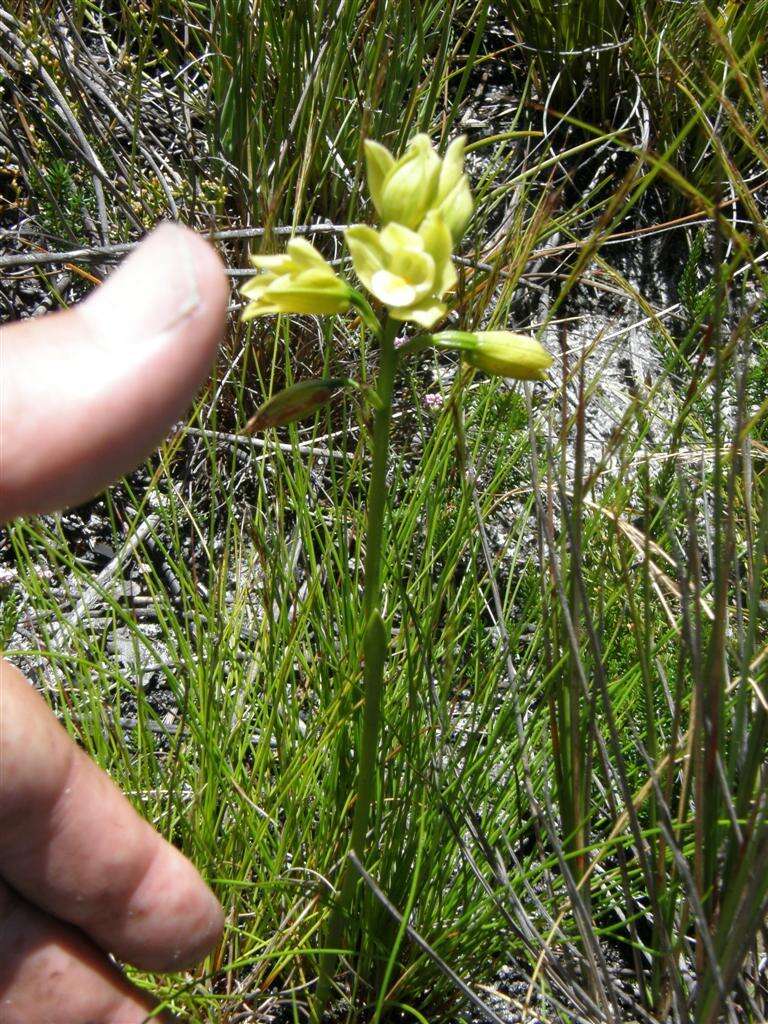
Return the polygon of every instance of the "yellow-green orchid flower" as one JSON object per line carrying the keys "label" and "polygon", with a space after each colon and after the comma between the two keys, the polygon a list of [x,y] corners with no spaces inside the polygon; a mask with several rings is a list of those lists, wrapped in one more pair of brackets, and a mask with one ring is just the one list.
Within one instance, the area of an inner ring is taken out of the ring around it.
{"label": "yellow-green orchid flower", "polygon": [[322,255],[306,239],[292,238],[288,243],[284,254],[251,257],[251,262],[260,272],[248,281],[241,290],[243,295],[250,300],[240,317],[244,322],[258,316],[282,313],[328,315],[345,312],[350,308],[353,292],[349,285],[338,277]]}
{"label": "yellow-green orchid flower", "polygon": [[389,223],[379,232],[365,225],[356,225],[347,230],[345,234],[356,274],[368,291],[387,307],[393,319],[415,322],[428,329],[445,314],[447,308],[442,298],[456,283],[457,275],[451,259],[452,241],[451,234],[438,211],[427,213],[417,233],[399,223]]}

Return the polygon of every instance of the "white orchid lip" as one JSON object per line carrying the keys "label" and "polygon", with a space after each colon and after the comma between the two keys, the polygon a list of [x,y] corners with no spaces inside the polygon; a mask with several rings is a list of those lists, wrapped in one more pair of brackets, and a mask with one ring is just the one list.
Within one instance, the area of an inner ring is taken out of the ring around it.
{"label": "white orchid lip", "polygon": [[416,299],[416,289],[403,278],[384,269],[374,272],[371,281],[371,291],[385,304],[397,307],[405,307],[413,304]]}

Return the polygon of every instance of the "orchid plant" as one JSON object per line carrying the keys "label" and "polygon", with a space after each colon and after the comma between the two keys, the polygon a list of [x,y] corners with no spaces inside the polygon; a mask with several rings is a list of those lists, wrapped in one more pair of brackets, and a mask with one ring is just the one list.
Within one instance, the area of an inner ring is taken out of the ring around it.
{"label": "orchid plant", "polygon": [[[465,363],[492,375],[529,380],[543,379],[552,359],[536,339],[509,331],[431,331],[448,314],[448,297],[459,280],[452,256],[473,214],[473,200],[464,166],[465,138],[454,139],[441,159],[426,134],[417,134],[398,159],[376,141],[364,142],[369,194],[382,226],[354,225],[344,232],[356,277],[374,302],[338,275],[316,248],[303,238],[291,238],[284,254],[251,256],[258,273],[246,283],[241,292],[249,300],[241,316],[244,321],[271,314],[358,315],[379,348],[378,373],[373,389],[349,379],[319,379],[300,382],[270,398],[247,424],[250,430],[277,427],[311,415],[343,388],[357,388],[373,406],[372,463],[367,497],[363,608],[363,704],[355,800],[349,848],[364,862],[366,838],[376,789],[376,770],[381,734],[382,687],[389,640],[383,612],[381,569],[385,540],[386,479],[394,385],[398,364],[429,347],[459,350]],[[355,891],[355,877],[346,858],[323,946],[331,951],[343,945],[345,922]],[[336,956],[331,952],[322,954],[314,1016],[318,1020],[329,997]],[[395,344],[404,323],[415,324],[422,332]]]}

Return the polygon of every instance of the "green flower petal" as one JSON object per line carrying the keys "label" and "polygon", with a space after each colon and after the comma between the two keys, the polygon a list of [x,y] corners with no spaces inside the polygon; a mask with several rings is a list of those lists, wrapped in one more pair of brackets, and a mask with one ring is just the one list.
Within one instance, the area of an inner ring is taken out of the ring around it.
{"label": "green flower petal", "polygon": [[458,275],[455,267],[452,261],[448,260],[438,268],[435,286],[435,293],[442,297],[447,292],[455,288],[458,280]]}
{"label": "green flower petal", "polygon": [[386,256],[377,233],[370,227],[363,225],[357,225],[348,229],[345,233],[345,238],[352,257],[354,269],[359,279],[368,290],[372,292],[371,283],[373,275],[378,271],[384,268]]}
{"label": "green flower petal", "polygon": [[268,315],[280,312],[280,309],[275,307],[273,302],[260,298],[253,301],[247,305],[241,314],[241,321],[246,322],[259,316]]}
{"label": "green flower petal", "polygon": [[438,204],[451,192],[463,176],[464,153],[466,142],[466,136],[460,136],[451,142],[442,161],[437,191],[436,200]]}
{"label": "green flower petal", "polygon": [[366,140],[364,144],[368,185],[372,200],[377,211],[381,216],[381,199],[383,183],[387,175],[392,169],[395,163],[394,158],[387,148],[372,140]]}
{"label": "green flower petal", "polygon": [[253,277],[240,289],[242,294],[247,298],[255,300],[261,297],[274,280],[273,275],[267,274],[262,274]]}
{"label": "green flower petal", "polygon": [[441,215],[435,211],[430,211],[425,218],[419,230],[420,235],[424,249],[430,254],[436,265],[440,266],[451,258],[452,250],[452,236]]}
{"label": "green flower petal", "polygon": [[432,298],[428,298],[417,304],[408,308],[396,309],[390,309],[391,318],[401,321],[412,321],[427,329],[429,329],[446,314],[447,309],[446,305]]}
{"label": "green flower petal", "polygon": [[276,273],[285,273],[289,271],[292,262],[290,257],[284,253],[279,254],[261,255],[250,255],[250,261],[253,266],[259,269]]}
{"label": "green flower petal", "polygon": [[471,218],[474,206],[470,189],[466,176],[462,176],[451,191],[442,201],[437,209],[450,231],[454,243],[458,242],[463,234]]}
{"label": "green flower petal", "polygon": [[295,269],[300,270],[310,269],[312,267],[331,269],[328,263],[313,245],[305,239],[298,237],[292,237],[287,244],[287,252],[295,265]]}
{"label": "green flower petal", "polygon": [[406,250],[420,252],[424,250],[424,244],[420,235],[399,223],[390,223],[383,228],[379,235],[381,247],[390,256]]}

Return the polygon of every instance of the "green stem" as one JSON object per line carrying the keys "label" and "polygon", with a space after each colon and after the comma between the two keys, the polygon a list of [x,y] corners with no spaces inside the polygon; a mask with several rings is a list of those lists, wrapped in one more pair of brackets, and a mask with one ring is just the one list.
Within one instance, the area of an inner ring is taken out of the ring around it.
{"label": "green stem", "polygon": [[[386,655],[386,634],[381,614],[381,570],[385,536],[384,524],[387,492],[386,476],[389,458],[389,445],[394,379],[398,359],[394,341],[398,326],[396,321],[386,320],[381,335],[380,362],[376,391],[381,406],[374,413],[373,434],[373,461],[367,499],[367,516],[363,610],[365,629],[363,641],[364,667],[363,717],[357,776],[357,788],[349,848],[365,861],[365,841],[375,798],[384,668]],[[324,945],[328,951],[321,955],[317,990],[312,1017],[319,1022],[329,999],[337,955],[333,950],[342,948],[345,920],[354,895],[357,880],[346,857],[342,869],[339,895],[332,912]]]}
{"label": "green stem", "polygon": [[373,428],[373,463],[367,501],[367,520],[364,593],[364,615],[367,622],[372,612],[380,606],[381,592],[381,564],[384,539],[384,515],[386,503],[386,476],[389,454],[389,438],[391,419],[394,378],[397,361],[397,354],[394,343],[397,327],[397,321],[387,321],[383,329],[380,353],[380,366],[376,389],[381,405],[375,412]]}

